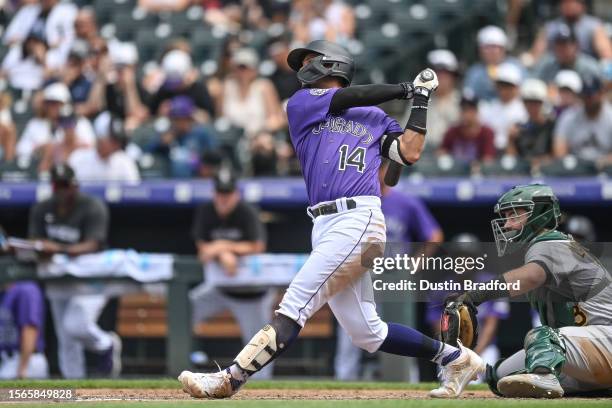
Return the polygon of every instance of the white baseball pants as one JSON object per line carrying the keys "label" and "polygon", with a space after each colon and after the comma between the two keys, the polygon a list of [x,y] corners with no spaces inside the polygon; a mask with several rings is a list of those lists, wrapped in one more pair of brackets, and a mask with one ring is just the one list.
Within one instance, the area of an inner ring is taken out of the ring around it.
{"label": "white baseball pants", "polygon": [[347,209],[346,198],[335,200],[339,212],[335,214],[322,215],[315,218],[312,234],[312,250],[311,254],[288,288],[276,312],[287,316],[303,327],[308,319],[327,302],[339,323],[346,332],[354,345],[370,352],[377,351],[387,335],[388,329],[376,312],[371,279],[366,267],[362,266],[362,250],[369,244],[377,243],[379,248],[384,244],[386,236],[385,220],[380,207],[380,198],[373,196],[360,196],[351,198],[358,204],[356,209]]}
{"label": "white baseball pants", "polygon": [[113,343],[110,334],[99,327],[97,321],[108,300],[106,295],[79,295],[67,298],[50,299],[51,310],[58,342],[58,357],[61,374],[66,378],[84,378],[86,374],[85,350],[99,352],[109,349]]}
{"label": "white baseball pants", "polygon": [[[33,353],[30,357],[26,371],[25,378],[32,379],[44,379],[49,377],[49,371],[47,359],[44,353]],[[17,372],[19,367],[20,353],[16,352],[9,357],[4,352],[0,360],[0,379],[4,380],[15,379],[17,378]]]}

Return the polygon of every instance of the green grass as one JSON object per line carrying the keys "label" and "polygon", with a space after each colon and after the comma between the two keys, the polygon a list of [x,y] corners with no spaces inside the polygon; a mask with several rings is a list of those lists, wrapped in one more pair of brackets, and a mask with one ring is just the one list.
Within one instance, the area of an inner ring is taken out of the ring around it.
{"label": "green grass", "polygon": [[[57,388],[90,389],[102,388],[121,389],[180,389],[178,380],[171,378],[163,378],[161,379],[119,379],[55,380],[24,380],[4,381],[0,382],[0,388]],[[428,390],[437,387],[438,383],[418,383],[414,384],[399,382],[345,382],[326,380],[321,381],[309,380],[275,380],[271,381],[252,381],[246,384],[249,389],[319,389],[323,390],[338,389],[378,389],[401,390]],[[485,384],[468,386],[470,390],[484,390],[488,389]]]}
{"label": "green grass", "polygon": [[[610,407],[610,401],[598,400],[591,401],[561,400],[550,401],[540,400],[499,400],[387,400],[335,401],[331,400],[315,401],[211,401],[180,401],[158,402],[97,402],[75,403],[63,403],[62,406],[73,407],[117,408],[127,406],[131,408],[169,408],[199,406],[211,406],[225,408],[282,408],[367,408],[371,407],[378,408],[461,408],[482,408],[491,407],[498,408],[555,407],[570,408]],[[42,404],[25,404],[6,404],[1,406],[28,408],[40,407]]]}

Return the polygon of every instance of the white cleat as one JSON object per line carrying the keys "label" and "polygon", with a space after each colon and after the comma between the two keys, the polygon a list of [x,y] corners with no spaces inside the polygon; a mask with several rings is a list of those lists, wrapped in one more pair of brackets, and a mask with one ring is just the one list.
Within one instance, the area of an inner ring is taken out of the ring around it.
{"label": "white cleat", "polygon": [[183,384],[183,391],[196,398],[222,399],[230,397],[238,391],[239,386],[233,387],[231,375],[226,369],[215,373],[195,373],[188,371],[184,371],[179,375],[178,380]]}
{"label": "white cleat", "polygon": [[504,377],[498,381],[497,386],[500,393],[505,397],[518,398],[558,398],[563,397],[564,392],[557,378],[554,374],[537,374],[530,373],[526,374],[517,374]]}
{"label": "white cleat", "polygon": [[429,392],[429,396],[433,398],[456,398],[462,393],[466,385],[472,380],[476,380],[480,374],[484,374],[486,366],[481,357],[471,350],[465,347],[458,341],[461,354],[458,358],[444,366],[440,367],[441,386]]}

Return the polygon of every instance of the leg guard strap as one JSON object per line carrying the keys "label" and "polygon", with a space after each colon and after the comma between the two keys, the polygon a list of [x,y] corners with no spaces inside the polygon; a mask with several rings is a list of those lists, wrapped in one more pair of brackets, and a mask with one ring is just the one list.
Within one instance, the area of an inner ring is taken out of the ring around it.
{"label": "leg guard strap", "polygon": [[524,346],[526,354],[525,365],[528,373],[536,373],[543,374],[552,373],[558,376],[562,367],[566,360],[566,351],[564,339],[557,329],[553,329],[548,326],[540,326],[529,331],[525,338]]}

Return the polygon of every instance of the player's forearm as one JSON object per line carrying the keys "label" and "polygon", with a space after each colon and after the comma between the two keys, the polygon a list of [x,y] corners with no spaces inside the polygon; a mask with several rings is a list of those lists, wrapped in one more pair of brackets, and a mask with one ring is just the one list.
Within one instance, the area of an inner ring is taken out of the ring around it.
{"label": "player's forearm", "polygon": [[33,326],[26,326],[21,329],[20,347],[20,351],[18,371],[18,377],[24,377],[26,373],[29,360],[34,352],[36,351],[36,342],[38,335],[38,329]]}
{"label": "player's forearm", "polygon": [[352,107],[371,106],[375,106],[385,102],[397,99],[409,99],[412,95],[412,84],[404,82],[399,84],[375,84],[351,86],[346,88],[339,89],[334,95],[330,103],[330,113],[337,113]]}
{"label": "player's forearm", "polygon": [[239,256],[249,255],[263,252],[265,249],[265,244],[260,241],[237,241],[239,242],[226,241],[225,249]]}
{"label": "player's forearm", "polygon": [[65,247],[63,252],[70,256],[77,256],[98,251],[100,248],[100,243],[94,240],[85,241],[85,242],[69,245]]}

